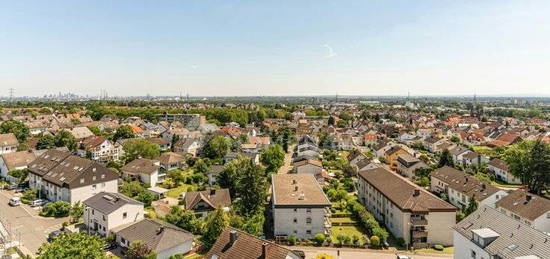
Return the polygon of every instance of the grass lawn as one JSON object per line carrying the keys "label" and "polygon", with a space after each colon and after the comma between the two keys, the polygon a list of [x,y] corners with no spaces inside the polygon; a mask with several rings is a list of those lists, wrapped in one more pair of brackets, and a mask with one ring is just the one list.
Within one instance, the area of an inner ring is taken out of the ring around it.
{"label": "grass lawn", "polygon": [[523,185],[508,184],[503,182],[497,181],[492,181],[491,185],[498,186],[496,187],[509,188],[519,188]]}
{"label": "grass lawn", "polygon": [[352,237],[354,235],[360,236],[364,235],[363,231],[362,233],[359,227],[355,226],[335,226],[331,228],[331,235],[333,239],[333,242],[337,242],[336,237],[338,234],[342,234],[346,236]]}
{"label": "grass lawn", "polygon": [[199,259],[204,258],[204,254],[195,253],[195,254],[184,257],[184,259]]}
{"label": "grass lawn", "polygon": [[174,198],[178,198],[181,193],[183,192],[187,192],[188,188],[189,187],[193,185],[184,184],[180,186],[169,190],[166,194],[166,196]]}
{"label": "grass lawn", "polygon": [[355,223],[357,222],[349,217],[339,218],[334,218],[336,217],[330,219],[330,221],[334,223],[334,222],[339,223]]}
{"label": "grass lawn", "polygon": [[443,251],[439,251],[432,248],[427,248],[414,250],[417,252],[431,253],[440,254],[453,254],[454,252],[454,247],[445,247]]}

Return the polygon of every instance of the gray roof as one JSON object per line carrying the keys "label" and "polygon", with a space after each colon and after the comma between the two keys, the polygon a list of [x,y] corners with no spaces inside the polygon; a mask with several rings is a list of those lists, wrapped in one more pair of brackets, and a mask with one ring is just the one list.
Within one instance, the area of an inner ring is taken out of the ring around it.
{"label": "gray roof", "polygon": [[140,240],[155,252],[158,253],[182,244],[194,239],[193,234],[175,226],[167,223],[152,219],[144,219],[140,221],[129,225],[116,228],[113,231],[119,236],[131,242],[133,241]]}
{"label": "gray roof", "polygon": [[109,214],[122,207],[127,204],[138,205],[143,205],[143,203],[139,202],[124,195],[117,193],[101,192],[82,202],[87,206],[99,211],[105,214]]}
{"label": "gray roof", "polygon": [[497,233],[498,237],[483,249],[491,255],[497,255],[501,258],[516,258],[522,256],[537,256],[540,258],[550,258],[550,236],[547,235],[527,225],[517,221],[487,206],[483,206],[460,222],[453,228],[466,238],[472,241],[474,231],[485,233],[489,232],[482,229],[489,229]]}

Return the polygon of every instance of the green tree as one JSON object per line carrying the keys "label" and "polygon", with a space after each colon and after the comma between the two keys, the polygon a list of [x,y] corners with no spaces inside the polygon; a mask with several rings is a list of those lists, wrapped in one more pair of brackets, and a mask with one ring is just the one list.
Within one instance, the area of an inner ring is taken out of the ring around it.
{"label": "green tree", "polygon": [[58,218],[61,217],[65,217],[69,215],[69,213],[71,206],[70,204],[64,201],[55,201],[57,202],[53,202],[46,204],[40,213],[41,216],[48,217],[54,217]]}
{"label": "green tree", "polygon": [[98,136],[102,135],[102,132],[98,127],[94,126],[89,126],[87,127],[94,135]]}
{"label": "green tree", "polygon": [[262,164],[266,166],[266,171],[269,172],[277,172],[277,171],[284,163],[285,153],[283,149],[280,145],[276,144],[274,145],[268,146],[264,148],[263,149],[260,156],[260,160]]}
{"label": "green tree", "polygon": [[211,138],[206,144],[203,150],[204,154],[208,157],[214,159],[218,158],[222,158],[229,152],[231,145],[230,140],[223,136],[218,135]]}
{"label": "green tree", "polygon": [[238,198],[236,206],[241,215],[247,216],[257,214],[264,206],[264,202],[267,196],[267,183],[262,169],[257,165],[253,164],[252,160],[243,158],[244,159],[239,159],[240,164],[238,177],[236,183],[236,198]]}
{"label": "green tree", "polygon": [[152,259],[156,258],[156,255],[151,248],[150,248],[144,243],[140,240],[136,240],[131,242],[129,247],[125,254],[128,259]]}
{"label": "green tree", "polygon": [[377,236],[374,235],[370,237],[370,244],[375,247],[381,246],[380,245],[380,238]]}
{"label": "green tree", "polygon": [[77,146],[77,141],[75,137],[69,131],[65,130],[61,130],[55,135],[54,139],[54,143],[56,147],[67,147],[70,151],[75,151]]}
{"label": "green tree", "polygon": [[152,159],[160,155],[160,149],[157,145],[152,143],[145,139],[133,139],[124,143],[123,148],[125,155],[125,160],[129,162],[139,158],[145,158]]}
{"label": "green tree", "polygon": [[153,201],[155,200],[155,196],[149,192],[147,191],[142,191],[144,192],[140,192],[135,198],[137,200],[143,203],[145,207],[150,207],[152,202]]}
{"label": "green tree", "polygon": [[241,162],[239,158],[238,160],[234,160],[224,166],[224,168],[216,177],[216,181],[220,187],[229,189],[230,195],[234,200],[237,190],[237,179],[239,175],[240,174],[238,174]]}
{"label": "green tree", "polygon": [[25,181],[28,175],[28,169],[16,169],[8,172],[8,175],[13,176],[11,177],[17,178],[19,183],[21,183]]}
{"label": "green tree", "polygon": [[76,203],[72,205],[69,211],[69,214],[71,218],[72,222],[78,222],[79,220],[83,215],[84,211],[84,206],[79,202],[81,201],[77,201]]}
{"label": "green tree", "polygon": [[451,154],[449,150],[447,149],[445,149],[442,153],[438,164],[438,168],[444,167],[445,166],[454,167],[454,162]]}
{"label": "green tree", "polygon": [[13,133],[20,143],[25,142],[30,133],[30,131],[28,127],[23,123],[18,121],[12,120],[7,120],[9,121],[5,121],[0,124],[0,134],[11,133]]}
{"label": "green tree", "polygon": [[192,232],[193,234],[200,235],[202,230],[202,223],[201,219],[196,217],[194,212],[190,210],[184,210],[179,206],[173,206],[170,211],[165,217],[166,221],[179,227],[185,230]]}
{"label": "green tree", "polygon": [[100,259],[107,259],[106,255],[102,248],[104,244],[103,240],[97,236],[84,234],[85,233],[73,233],[71,234],[65,234],[56,238],[50,243],[47,242],[42,244],[39,249],[38,259],[56,259],[60,258],[73,259],[89,258]]}
{"label": "green tree", "polygon": [[467,216],[474,212],[478,209],[478,203],[474,196],[472,196],[469,202],[467,207],[465,207],[463,213],[464,211],[465,216]]}
{"label": "green tree", "polygon": [[511,173],[522,181],[522,183],[527,185],[530,192],[537,194],[541,194],[550,183],[550,145],[538,140],[536,141],[523,141],[517,144],[510,146],[505,152],[503,156],[509,167]]}
{"label": "green tree", "polygon": [[135,135],[132,129],[129,125],[123,125],[118,128],[113,136],[113,141],[117,141],[119,139],[123,139],[134,138],[135,136]]}
{"label": "green tree", "polygon": [[228,217],[221,207],[219,207],[214,211],[209,213],[206,219],[204,232],[201,238],[206,250],[209,250],[223,231],[226,226],[228,225],[229,221]]}
{"label": "green tree", "polygon": [[264,234],[263,230],[263,226],[265,222],[265,217],[264,217],[263,211],[251,216],[244,217],[233,213],[230,218],[230,225],[235,228],[239,229],[255,236],[259,236]]}
{"label": "green tree", "polygon": [[55,146],[55,140],[53,136],[48,134],[45,134],[44,136],[43,134],[37,142],[36,147],[38,150],[45,149],[49,149]]}
{"label": "green tree", "polygon": [[326,238],[324,234],[320,233],[314,236],[314,240],[316,244],[316,245],[321,246],[324,244]]}
{"label": "green tree", "polygon": [[197,172],[204,174],[207,172],[211,165],[211,161],[207,158],[201,158],[197,159],[193,166],[193,169]]}
{"label": "green tree", "polygon": [[129,197],[135,197],[141,193],[146,191],[144,187],[137,181],[132,181],[130,182],[124,182],[120,188],[120,193],[121,193]]}

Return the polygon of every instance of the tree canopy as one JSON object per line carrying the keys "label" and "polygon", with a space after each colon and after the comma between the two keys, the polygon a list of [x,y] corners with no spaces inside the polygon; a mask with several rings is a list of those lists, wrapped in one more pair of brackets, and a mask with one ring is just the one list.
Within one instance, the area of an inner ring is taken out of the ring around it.
{"label": "tree canopy", "polygon": [[266,171],[269,172],[275,172],[283,165],[285,156],[285,153],[283,149],[280,145],[276,144],[274,145],[268,146],[263,149],[261,153],[260,160],[266,167]]}
{"label": "tree canopy", "polygon": [[454,167],[454,162],[451,154],[449,150],[447,149],[445,149],[441,154],[440,159],[438,164],[438,168],[444,167],[445,166]]}
{"label": "tree canopy", "polygon": [[89,258],[100,259],[105,259],[107,258],[103,249],[104,241],[96,235],[88,235],[84,233],[74,233],[72,234],[66,234],[58,236],[50,243],[43,243],[39,249],[38,259],[56,259],[60,258],[73,259]]}
{"label": "tree canopy", "polygon": [[65,130],[61,130],[55,135],[54,139],[54,143],[56,147],[67,147],[70,151],[75,151],[77,146],[77,141],[75,137],[69,131]]}
{"label": "tree canopy", "polygon": [[135,136],[132,129],[129,125],[123,125],[118,128],[113,136],[113,141],[118,141],[116,140],[121,139],[134,138]]}
{"label": "tree canopy", "polygon": [[218,136],[213,137],[208,141],[204,147],[203,151],[205,155],[206,156],[213,159],[219,158],[223,158],[229,151],[231,146],[230,140],[223,136]]}
{"label": "tree canopy", "polygon": [[23,123],[18,121],[12,120],[7,120],[9,121],[5,121],[0,124],[0,134],[9,133],[13,133],[20,143],[25,142],[25,141],[29,135],[30,131],[28,127]]}
{"label": "tree canopy", "polygon": [[145,158],[152,159],[159,156],[160,152],[160,148],[156,144],[152,143],[145,139],[133,139],[124,143],[123,148],[125,155],[126,161],[132,161],[138,158]]}
{"label": "tree canopy", "polygon": [[550,183],[550,145],[538,140],[536,141],[523,141],[517,144],[511,146],[504,152],[504,159],[508,164],[511,173],[520,179],[522,183],[527,185],[530,192],[537,194],[540,194]]}

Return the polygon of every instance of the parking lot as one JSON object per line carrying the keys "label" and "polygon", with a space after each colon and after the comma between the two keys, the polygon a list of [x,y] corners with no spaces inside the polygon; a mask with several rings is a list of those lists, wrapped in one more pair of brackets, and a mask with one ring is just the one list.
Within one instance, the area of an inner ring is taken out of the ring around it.
{"label": "parking lot", "polygon": [[38,215],[39,211],[39,208],[32,208],[28,205],[22,204],[20,206],[12,207],[8,205],[9,199],[15,195],[13,191],[0,190],[0,220],[3,224],[5,229],[11,234],[12,241],[18,241],[24,248],[21,250],[33,253],[38,252],[38,249],[42,243],[46,242],[49,233],[60,228],[62,223],[68,220],[68,218],[45,218]]}

